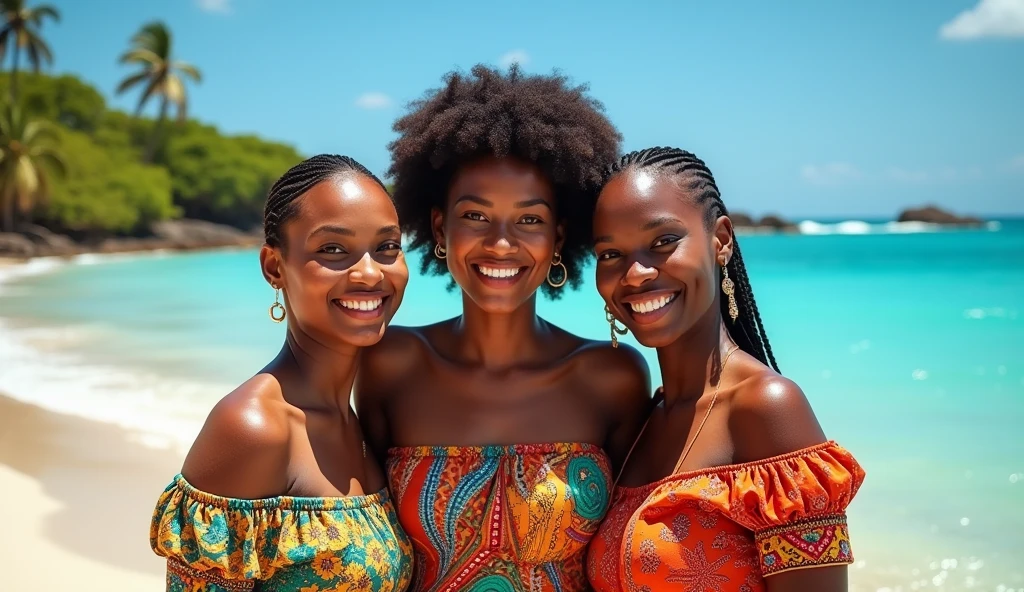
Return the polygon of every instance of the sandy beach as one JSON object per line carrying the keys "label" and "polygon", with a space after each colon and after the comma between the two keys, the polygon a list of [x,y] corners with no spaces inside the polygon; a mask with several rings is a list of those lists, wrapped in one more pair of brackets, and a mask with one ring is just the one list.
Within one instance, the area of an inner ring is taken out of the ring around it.
{"label": "sandy beach", "polygon": [[4,492],[0,510],[0,520],[6,534],[0,538],[0,559],[3,590],[72,590],[135,591],[163,589],[163,562],[148,549],[149,517],[158,494],[181,465],[179,454],[146,448],[133,441],[133,434],[113,426],[51,412],[0,395],[0,491]]}

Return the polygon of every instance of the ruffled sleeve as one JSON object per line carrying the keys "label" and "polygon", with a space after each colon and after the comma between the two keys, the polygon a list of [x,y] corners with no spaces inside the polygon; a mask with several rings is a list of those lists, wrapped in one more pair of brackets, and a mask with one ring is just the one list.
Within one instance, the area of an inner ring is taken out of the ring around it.
{"label": "ruffled sleeve", "polygon": [[830,441],[810,448],[760,461],[680,475],[658,487],[653,497],[657,500],[645,510],[645,518],[649,521],[678,510],[680,503],[697,503],[701,510],[717,513],[753,532],[761,574],[767,576],[794,569],[853,563],[853,557],[847,525],[846,510],[865,478],[865,471],[849,452],[834,442]]}
{"label": "ruffled sleeve", "polygon": [[297,557],[289,557],[281,532],[295,529],[291,515],[284,517],[280,499],[244,500],[216,496],[196,490],[179,475],[165,490],[159,498],[152,519],[150,534],[151,547],[156,554],[167,558],[168,590],[191,590],[205,592],[252,590],[256,581],[269,578],[279,569],[293,563]]}
{"label": "ruffled sleeve", "polygon": [[794,569],[828,565],[852,563],[853,558],[845,511],[865,479],[865,471],[849,452],[832,441],[812,448],[760,462],[742,465],[730,474],[728,512],[733,520],[754,532],[763,575],[770,575]]}

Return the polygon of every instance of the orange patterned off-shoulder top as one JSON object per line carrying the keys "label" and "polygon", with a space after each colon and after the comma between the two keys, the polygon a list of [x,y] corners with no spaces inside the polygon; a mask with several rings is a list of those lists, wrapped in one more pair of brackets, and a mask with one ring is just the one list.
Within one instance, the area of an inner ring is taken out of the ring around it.
{"label": "orange patterned off-shoulder top", "polygon": [[794,569],[853,563],[845,511],[866,477],[863,469],[846,449],[831,441],[810,448],[756,462],[680,473],[641,487],[616,487],[609,512],[589,548],[587,566],[589,580],[597,592],[628,592],[673,589],[697,592],[764,592],[764,577]]}

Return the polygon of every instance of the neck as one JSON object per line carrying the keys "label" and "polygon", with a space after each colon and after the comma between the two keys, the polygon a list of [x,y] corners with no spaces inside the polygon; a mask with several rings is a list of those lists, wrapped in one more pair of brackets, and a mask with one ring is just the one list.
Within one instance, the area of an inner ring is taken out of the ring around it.
{"label": "neck", "polygon": [[329,346],[299,331],[289,328],[286,341],[277,359],[292,366],[294,371],[290,373],[291,382],[296,388],[283,396],[290,403],[301,408],[326,409],[340,413],[347,420],[351,412],[350,399],[361,348],[353,346]]}
{"label": "neck", "polygon": [[722,319],[719,304],[717,298],[708,311],[692,328],[671,344],[657,349],[660,368],[663,379],[663,391],[666,409],[677,403],[695,403],[703,394],[709,385],[718,383],[722,362],[730,349],[735,346]]}
{"label": "neck", "polygon": [[545,324],[536,315],[536,294],[512,312],[506,313],[495,313],[484,311],[463,292],[463,314],[455,322],[454,330],[457,340],[457,351],[460,358],[492,370],[505,369],[521,363],[539,349],[546,330]]}

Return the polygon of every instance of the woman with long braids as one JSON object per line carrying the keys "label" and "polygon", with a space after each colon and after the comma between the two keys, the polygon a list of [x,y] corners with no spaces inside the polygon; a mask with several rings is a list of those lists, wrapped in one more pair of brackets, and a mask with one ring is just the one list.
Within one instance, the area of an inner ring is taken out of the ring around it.
{"label": "woman with long braids", "polygon": [[259,255],[264,277],[279,295],[268,312],[275,322],[287,321],[286,340],[279,354],[263,370],[222,399],[211,412],[177,476],[158,499],[150,534],[153,551],[167,559],[167,591],[223,592],[247,590],[282,592],[403,592],[412,577],[411,543],[399,526],[382,469],[367,451],[360,425],[349,403],[360,350],[379,341],[402,299],[408,277],[396,210],[381,181],[350,157],[319,154],[291,168],[270,189],[264,215],[265,244]]}
{"label": "woman with long braids", "polygon": [[663,378],[654,407],[617,480],[611,508],[589,550],[588,577],[598,592],[644,590],[814,592],[837,592],[847,590],[847,565],[853,561],[845,512],[866,475],[850,453],[824,435],[800,387],[780,374],[758,311],[728,213],[709,169],[694,154],[674,148],[654,148],[626,154],[610,171],[596,201],[593,224],[597,287],[608,307],[613,332],[616,318],[645,346],[656,348]]}
{"label": "woman with long braids", "polygon": [[462,314],[425,327],[395,327],[363,358],[355,394],[358,411],[376,453],[387,460],[387,471],[402,525],[414,543],[415,564],[412,590],[455,592],[574,592],[588,589],[584,568],[584,550],[608,507],[612,475],[636,437],[650,402],[647,365],[635,350],[581,338],[536,315],[537,294],[542,288],[554,296],[579,282],[583,259],[589,254],[589,215],[583,216],[584,196],[599,185],[605,164],[617,156],[619,135],[584,89],[567,85],[565,77],[524,75],[515,66],[506,73],[479,66],[468,75],[450,74],[443,88],[430,92],[394,125],[399,135],[391,146],[395,201],[413,246],[424,250],[426,271],[449,274],[461,290]]}

